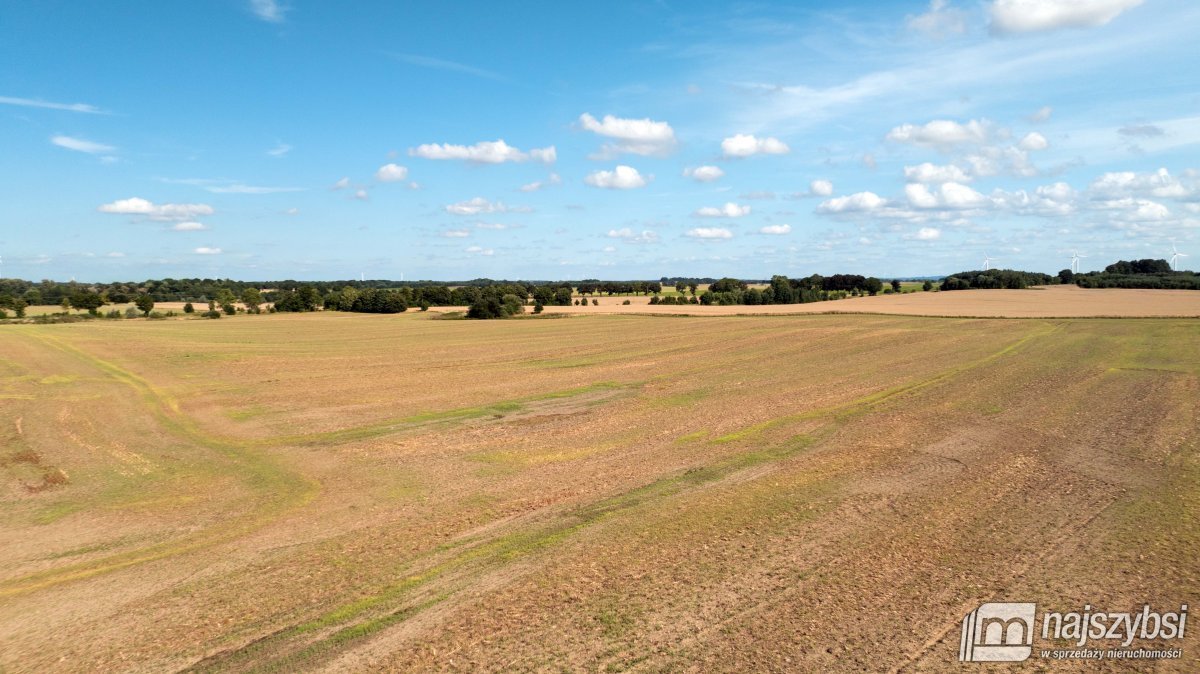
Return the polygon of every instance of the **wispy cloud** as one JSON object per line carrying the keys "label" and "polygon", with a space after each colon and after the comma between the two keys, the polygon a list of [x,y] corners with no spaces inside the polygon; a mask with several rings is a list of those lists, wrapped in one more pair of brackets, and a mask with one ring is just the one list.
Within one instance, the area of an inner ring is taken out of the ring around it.
{"label": "wispy cloud", "polygon": [[274,147],[266,151],[266,154],[273,157],[282,157],[288,154],[293,149],[291,145],[284,143],[279,143]]}
{"label": "wispy cloud", "polygon": [[282,23],[285,19],[285,15],[289,8],[280,4],[274,0],[250,0],[250,9],[261,20],[272,23]]}
{"label": "wispy cloud", "polygon": [[422,55],[388,52],[386,55],[400,62],[420,67],[456,72],[494,81],[507,81],[505,77],[495,72],[448,60]]}
{"label": "wispy cloud", "polygon": [[117,149],[113,146],[87,140],[63,135],[56,135],[51,138],[50,142],[55,145],[70,150],[91,154],[110,154]]}
{"label": "wispy cloud", "polygon": [[303,187],[249,185],[239,181],[227,179],[213,179],[195,178],[179,179],[159,178],[160,182],[171,184],[179,184],[195,186],[215,194],[268,194],[305,191]]}
{"label": "wispy cloud", "polygon": [[0,96],[0,104],[26,107],[30,107],[75,112],[91,114],[111,114],[90,104],[78,103],[69,103],[71,104],[53,102],[36,99],[29,99],[25,98]]}

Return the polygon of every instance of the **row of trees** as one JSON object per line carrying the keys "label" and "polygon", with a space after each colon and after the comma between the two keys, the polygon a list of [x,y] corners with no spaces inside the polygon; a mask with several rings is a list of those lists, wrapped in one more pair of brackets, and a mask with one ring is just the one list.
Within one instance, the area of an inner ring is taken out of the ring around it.
{"label": "row of trees", "polygon": [[982,289],[1021,289],[1036,285],[1046,285],[1059,282],[1059,277],[1035,272],[1029,272],[1006,269],[990,269],[960,272],[947,277],[941,283],[940,290],[946,291],[953,290]]}
{"label": "row of trees", "polygon": [[1122,260],[1107,266],[1103,272],[1092,272],[1081,274],[1074,274],[1067,270],[1060,271],[1059,278],[1065,283],[1072,283],[1085,288],[1135,288],[1200,290],[1200,275],[1190,271],[1172,271],[1166,259],[1142,259],[1129,261]]}
{"label": "row of trees", "polygon": [[57,305],[81,292],[100,294],[105,304],[124,304],[143,294],[158,302],[202,302],[215,301],[221,305],[228,296],[235,302],[247,291],[297,292],[306,287],[312,288],[323,298],[349,287],[358,290],[394,290],[410,293],[404,297],[409,307],[417,306],[423,301],[432,306],[468,305],[480,297],[472,291],[495,286],[521,287],[527,295],[541,286],[577,288],[581,294],[653,294],[662,292],[662,284],[657,281],[603,281],[595,280],[551,282],[547,281],[498,281],[486,278],[460,282],[365,280],[299,282],[294,280],[274,281],[237,281],[229,279],[166,279],[137,282],[87,283],[47,281],[34,282],[18,279],[0,279],[0,296],[8,295],[24,301],[27,305]]}
{"label": "row of trees", "polygon": [[806,303],[839,299],[852,295],[875,295],[883,289],[883,282],[876,278],[857,275],[835,275],[827,277],[815,274],[801,279],[792,279],[782,275],[773,276],[766,288],[751,287],[746,281],[725,277],[710,284],[708,289],[699,295],[698,302],[705,305],[760,305]]}
{"label": "row of trees", "polygon": [[581,295],[597,295],[602,293],[611,296],[617,294],[632,294],[636,295],[647,294],[661,294],[663,286],[659,281],[601,281],[593,279],[579,281],[576,287]]}

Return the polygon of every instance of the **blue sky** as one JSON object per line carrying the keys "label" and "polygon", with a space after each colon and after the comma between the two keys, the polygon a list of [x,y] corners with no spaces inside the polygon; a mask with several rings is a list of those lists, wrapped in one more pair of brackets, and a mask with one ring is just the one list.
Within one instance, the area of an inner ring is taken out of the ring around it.
{"label": "blue sky", "polygon": [[1056,272],[1078,251],[1084,271],[1124,257],[1166,257],[1173,244],[1200,259],[1200,56],[1200,4],[1186,0],[1033,0],[807,3],[428,3],[337,3],[216,0],[211,2],[3,3],[0,10],[0,248],[4,276],[105,281],[168,277],[293,278],[654,278],[681,275],[760,277],[842,272],[885,276],[938,274],[980,267],[986,254],[999,266]]}

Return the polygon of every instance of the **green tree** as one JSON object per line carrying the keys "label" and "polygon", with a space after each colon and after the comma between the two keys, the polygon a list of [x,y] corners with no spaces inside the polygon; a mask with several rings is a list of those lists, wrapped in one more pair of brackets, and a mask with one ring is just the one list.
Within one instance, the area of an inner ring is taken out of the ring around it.
{"label": "green tree", "polygon": [[554,292],[554,299],[553,304],[561,306],[571,306],[572,300],[572,289],[569,287],[559,287]]}
{"label": "green tree", "polygon": [[770,287],[773,302],[779,304],[787,304],[794,303],[796,300],[790,281],[786,276],[777,275],[772,277]]}
{"label": "green tree", "polygon": [[89,291],[81,290],[75,292],[70,299],[70,305],[79,310],[86,310],[89,314],[98,315],[98,309],[105,304],[103,298],[97,293]]}
{"label": "green tree", "polygon": [[927,292],[932,290],[933,286],[930,280],[925,280],[922,286],[922,290]]}
{"label": "green tree", "polygon": [[882,290],[883,286],[882,282],[878,278],[870,277],[866,279],[864,288],[869,294],[873,296],[877,294]]}
{"label": "green tree", "polygon": [[737,279],[725,277],[710,285],[709,290],[714,293],[735,292],[735,291],[744,290],[748,287],[746,283]]}
{"label": "green tree", "polygon": [[232,290],[226,287],[221,287],[216,293],[214,297],[215,302],[223,307],[229,304],[233,304],[237,299]]}
{"label": "green tree", "polygon": [[184,313],[189,314],[194,313],[194,308],[193,303],[189,302],[184,305],[183,309]]}
{"label": "green tree", "polygon": [[503,318],[507,316],[499,299],[493,296],[480,298],[469,307],[466,317],[470,319],[492,319]]}
{"label": "green tree", "polygon": [[135,305],[139,310],[143,312],[143,315],[148,316],[151,310],[154,308],[155,304],[154,300],[147,294],[142,293],[135,298]]}
{"label": "green tree", "polygon": [[524,313],[524,307],[522,299],[514,294],[507,294],[502,297],[502,302],[506,315],[512,315]]}
{"label": "green tree", "polygon": [[901,290],[901,283],[898,279],[894,279],[890,282],[893,292],[899,293]]}
{"label": "green tree", "polygon": [[250,313],[259,313],[259,308],[262,303],[261,293],[258,288],[252,287],[248,287],[242,291],[241,298],[242,302]]}

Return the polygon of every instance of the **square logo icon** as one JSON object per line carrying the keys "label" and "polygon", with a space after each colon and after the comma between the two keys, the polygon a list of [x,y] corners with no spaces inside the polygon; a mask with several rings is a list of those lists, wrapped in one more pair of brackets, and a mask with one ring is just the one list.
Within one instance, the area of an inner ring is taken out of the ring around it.
{"label": "square logo icon", "polygon": [[1036,603],[1010,603],[988,602],[966,615],[963,620],[960,641],[959,660],[963,662],[1018,662],[1026,660],[1032,654],[1032,643],[1036,609]]}

